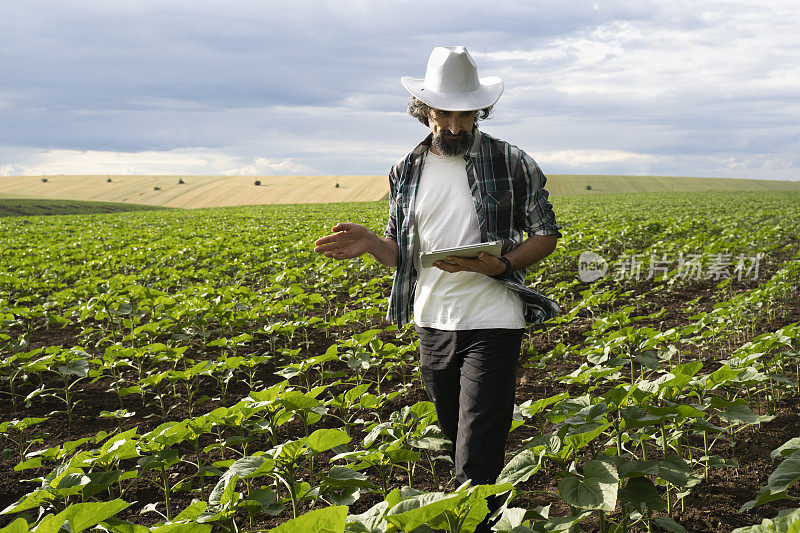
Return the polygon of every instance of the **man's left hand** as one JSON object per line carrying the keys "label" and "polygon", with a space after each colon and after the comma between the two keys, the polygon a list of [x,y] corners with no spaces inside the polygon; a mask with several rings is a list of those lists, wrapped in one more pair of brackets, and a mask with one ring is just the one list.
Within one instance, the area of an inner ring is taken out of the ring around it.
{"label": "man's left hand", "polygon": [[433,262],[433,266],[447,272],[460,272],[464,271],[481,273],[490,276],[495,276],[501,274],[505,271],[505,264],[497,258],[484,252],[480,252],[476,258],[466,258],[450,256],[446,259],[450,262],[440,261]]}

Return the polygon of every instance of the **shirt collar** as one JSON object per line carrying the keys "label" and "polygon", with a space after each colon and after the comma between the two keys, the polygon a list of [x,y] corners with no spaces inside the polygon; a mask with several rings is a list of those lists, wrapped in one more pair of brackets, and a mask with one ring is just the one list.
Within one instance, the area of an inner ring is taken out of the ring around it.
{"label": "shirt collar", "polygon": [[412,152],[412,156],[418,157],[425,153],[430,147],[432,142],[433,133],[430,133]]}
{"label": "shirt collar", "polygon": [[478,128],[475,125],[473,128],[473,142],[470,148],[464,156],[465,160],[471,158],[476,158],[479,156],[482,134]]}

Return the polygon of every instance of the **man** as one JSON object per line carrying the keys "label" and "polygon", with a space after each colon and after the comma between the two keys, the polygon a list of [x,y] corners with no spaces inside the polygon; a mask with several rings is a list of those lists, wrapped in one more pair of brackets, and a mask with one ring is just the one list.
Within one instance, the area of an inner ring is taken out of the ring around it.
{"label": "man", "polygon": [[[390,172],[390,216],[384,239],[359,224],[341,223],[332,228],[335,233],[317,240],[315,251],[336,259],[350,259],[368,252],[384,265],[397,267],[387,317],[402,326],[413,319],[420,338],[421,368],[425,388],[436,407],[440,427],[453,442],[456,485],[470,479],[475,484],[494,483],[503,466],[505,445],[513,413],[516,368],[525,324],[542,322],[558,314],[558,304],[525,286],[525,268],[552,253],[561,234],[544,186],[546,179],[534,161],[521,150],[479,131],[477,121],[486,118],[503,91],[503,81],[496,77],[478,78],[475,62],[464,47],[436,47],[431,54],[424,79],[402,78],[402,84],[412,94],[408,111],[432,130],[420,145],[394,164]],[[502,240],[502,254],[499,258],[481,252],[477,258],[452,258],[434,263],[434,268],[421,268],[418,253],[495,240]]]}

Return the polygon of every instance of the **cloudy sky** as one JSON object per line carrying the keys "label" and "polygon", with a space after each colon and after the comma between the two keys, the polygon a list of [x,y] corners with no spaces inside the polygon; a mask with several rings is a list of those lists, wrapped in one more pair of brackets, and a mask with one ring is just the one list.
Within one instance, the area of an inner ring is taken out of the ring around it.
{"label": "cloudy sky", "polygon": [[408,95],[399,83],[400,76],[423,77],[430,50],[436,45],[466,45],[484,75],[500,75],[506,82],[505,93],[482,129],[529,151],[546,173],[631,174],[800,179],[800,4],[796,0],[723,2],[678,0],[431,2],[349,0],[321,1],[93,1],[6,0],[0,8],[0,175],[55,173],[146,174],[380,174],[426,135],[424,127],[404,113]]}

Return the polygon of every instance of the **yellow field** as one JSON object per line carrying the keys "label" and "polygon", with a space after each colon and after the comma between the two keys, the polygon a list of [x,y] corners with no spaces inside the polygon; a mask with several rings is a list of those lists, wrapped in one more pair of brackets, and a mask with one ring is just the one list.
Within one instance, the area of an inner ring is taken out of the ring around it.
{"label": "yellow field", "polygon": [[[378,200],[384,197],[388,189],[385,176],[212,176],[208,175],[186,176],[174,176],[86,175],[76,176],[56,175],[46,176],[47,182],[42,182],[42,176],[26,176],[0,177],[0,196],[10,198],[33,198],[66,199],[131,203],[171,207],[190,208],[279,203],[312,203]],[[256,180],[262,181],[260,187],[254,184]],[[183,180],[185,184],[179,184],[179,179]]]}
{"label": "yellow field", "polygon": [[[43,176],[12,176],[0,177],[0,198],[37,198],[132,203],[167,207],[190,208],[283,203],[318,203],[381,200],[388,194],[387,176],[332,175],[314,176],[172,176],[89,175],[75,176],[55,175],[45,177],[48,181],[43,183]],[[800,190],[800,182],[794,181],[648,176],[562,175],[549,175],[546,188],[553,195],[673,191],[730,190]],[[261,180],[261,186],[254,185],[255,180]],[[178,184],[180,178],[185,184]]]}
{"label": "yellow field", "polygon": [[[546,188],[554,195],[613,193],[646,192],[656,192],[669,191],[673,192],[690,191],[727,191],[746,190],[750,191],[775,190],[800,191],[800,181],[723,178],[676,177],[666,176],[628,176],[606,175],[550,175],[548,179]],[[587,190],[586,185],[591,186],[591,190]]]}

